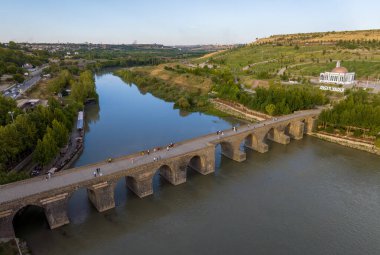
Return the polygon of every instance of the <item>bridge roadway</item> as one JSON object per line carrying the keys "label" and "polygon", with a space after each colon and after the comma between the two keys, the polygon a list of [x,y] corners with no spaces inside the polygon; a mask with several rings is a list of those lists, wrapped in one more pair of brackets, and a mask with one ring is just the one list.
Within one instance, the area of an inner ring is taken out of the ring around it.
{"label": "bridge roadway", "polygon": [[[50,227],[54,228],[68,223],[68,218],[61,222],[57,222],[54,215],[57,214],[56,209],[48,208],[43,206],[64,198],[66,202],[75,189],[85,187],[94,191],[88,196],[95,206],[100,212],[114,207],[114,200],[108,205],[102,205],[97,196],[97,189],[101,189],[112,183],[109,199],[113,200],[113,189],[117,179],[128,176],[137,177],[129,183],[127,178],[127,185],[141,198],[154,192],[138,182],[146,177],[150,180],[161,164],[168,164],[172,169],[173,165],[170,160],[183,157],[187,155],[201,155],[201,163],[196,170],[205,175],[214,171],[215,149],[216,144],[222,144],[222,153],[226,156],[238,161],[245,161],[245,153],[240,152],[240,144],[249,135],[254,133],[261,134],[260,141],[255,141],[258,147],[261,142],[264,148],[260,149],[252,144],[248,146],[261,152],[266,152],[269,148],[264,142],[269,135],[268,130],[280,130],[284,134],[285,128],[297,123],[298,131],[302,133],[295,139],[301,139],[305,130],[307,132],[313,128],[316,117],[320,114],[320,109],[301,111],[288,115],[264,121],[254,124],[240,126],[236,131],[225,129],[223,137],[214,133],[177,143],[168,152],[165,148],[147,155],[135,154],[113,159],[111,163],[103,162],[92,164],[66,170],[55,174],[47,181],[44,175],[26,180],[0,186],[0,228],[4,224],[9,224],[18,210],[30,204],[38,205],[44,208]],[[176,185],[186,181],[186,171],[184,180],[175,179],[180,175],[163,171],[161,174],[172,183]],[[277,131],[274,131],[271,140],[286,144],[291,139],[285,135],[275,135]],[[94,177],[93,173],[97,167],[101,169],[102,176]],[[4,234],[0,229],[0,237],[8,235],[14,235],[13,228]],[[231,144],[230,149],[226,148],[222,143]],[[161,157],[159,161],[154,161],[154,157]],[[145,169],[150,169],[155,168],[153,172],[149,170],[147,174]],[[151,180],[146,184],[151,186]],[[103,193],[100,199],[104,199]],[[53,215],[49,218],[49,213]]]}

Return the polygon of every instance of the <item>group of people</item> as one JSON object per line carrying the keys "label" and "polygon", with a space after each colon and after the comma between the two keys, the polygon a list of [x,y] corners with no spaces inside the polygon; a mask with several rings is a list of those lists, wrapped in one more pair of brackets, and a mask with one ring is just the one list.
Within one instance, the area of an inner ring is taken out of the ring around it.
{"label": "group of people", "polygon": [[[150,155],[151,151],[149,149],[145,151],[141,151],[140,154],[142,156],[146,155]],[[166,145],[166,150],[169,151],[171,147],[172,148],[173,148],[175,144],[174,143],[170,143],[167,147]],[[161,150],[161,147],[155,147],[153,150],[153,152],[157,152]],[[161,159],[161,156],[158,156],[153,158],[154,161],[157,161]],[[134,165],[135,160],[133,157],[131,160],[132,165],[133,163]]]}
{"label": "group of people", "polygon": [[166,148],[167,151],[171,150],[169,149],[172,148],[174,147],[174,143],[170,143]]}
{"label": "group of people", "polygon": [[224,136],[224,132],[220,130],[216,132],[217,135],[220,136],[218,135]]}
{"label": "group of people", "polygon": [[94,177],[101,176],[103,175],[100,169],[101,168],[96,168],[96,171],[93,172]]}

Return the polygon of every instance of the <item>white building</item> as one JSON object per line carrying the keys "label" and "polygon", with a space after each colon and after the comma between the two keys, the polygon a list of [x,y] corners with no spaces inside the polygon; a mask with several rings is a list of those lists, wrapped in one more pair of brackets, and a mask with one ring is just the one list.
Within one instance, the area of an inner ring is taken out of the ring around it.
{"label": "white building", "polygon": [[320,80],[319,78],[320,83],[330,83],[335,84],[350,85],[354,83],[355,81],[355,73],[353,72],[350,73],[345,67],[341,67],[340,65],[340,61],[337,61],[337,64],[335,68],[330,72],[321,73],[320,76]]}

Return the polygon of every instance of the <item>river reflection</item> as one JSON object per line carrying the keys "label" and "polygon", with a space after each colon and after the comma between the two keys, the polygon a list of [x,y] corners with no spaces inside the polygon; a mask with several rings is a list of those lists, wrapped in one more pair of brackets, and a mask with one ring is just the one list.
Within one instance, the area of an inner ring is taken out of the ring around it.
{"label": "river reflection", "polygon": [[[53,231],[48,230],[43,218],[39,218],[38,224],[26,223],[17,229],[17,235],[26,239],[35,254],[82,254],[226,254],[380,254],[380,161],[378,156],[332,144],[308,137],[300,141],[293,141],[288,145],[270,144],[270,152],[263,154],[247,151],[247,161],[238,163],[217,155],[217,169],[215,173],[205,176],[189,171],[187,182],[174,187],[155,175],[154,180],[154,195],[139,199],[125,187],[125,180],[120,178],[115,191],[116,208],[99,214],[88,201],[85,189],[76,190],[69,202],[69,216],[72,223]],[[87,131],[85,141],[85,150],[76,165],[81,165],[105,159],[110,156],[123,155],[144,149],[179,141],[200,135],[231,127],[232,121],[196,113],[182,116],[179,110],[173,109],[173,104],[162,101],[149,94],[142,95],[134,85],[129,86],[110,73],[95,77],[100,100],[99,109],[92,106],[86,109]]]}

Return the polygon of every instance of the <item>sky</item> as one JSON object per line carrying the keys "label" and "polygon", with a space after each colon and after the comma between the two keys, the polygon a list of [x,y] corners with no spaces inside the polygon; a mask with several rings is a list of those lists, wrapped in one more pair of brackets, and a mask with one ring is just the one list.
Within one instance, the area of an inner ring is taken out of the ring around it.
{"label": "sky", "polygon": [[18,42],[45,42],[50,43],[65,42],[82,43],[86,42],[97,43],[128,44],[135,43],[156,43],[168,45],[221,44],[249,43],[259,38],[277,34],[308,32],[354,30],[373,29],[380,28],[380,0],[244,0],[133,0],[0,0],[0,42],[7,42],[11,40]]}

